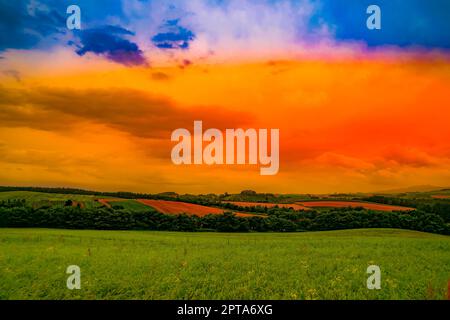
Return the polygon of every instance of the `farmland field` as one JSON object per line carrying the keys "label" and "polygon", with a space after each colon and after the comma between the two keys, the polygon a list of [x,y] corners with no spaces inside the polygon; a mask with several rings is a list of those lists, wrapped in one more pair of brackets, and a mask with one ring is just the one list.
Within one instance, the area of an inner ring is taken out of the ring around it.
{"label": "farmland field", "polygon": [[348,207],[362,207],[366,209],[376,210],[383,211],[407,211],[414,210],[414,208],[399,206],[380,204],[364,202],[354,201],[306,201],[302,202],[298,202],[298,204],[307,207],[333,207],[337,208]]}
{"label": "farmland field", "polygon": [[450,199],[450,195],[433,195],[430,197],[437,199]]}
{"label": "farmland field", "polygon": [[118,207],[122,208],[126,210],[135,211],[153,211],[154,209],[150,207],[135,200],[117,199],[99,199],[98,201],[108,207],[112,207],[116,208]]}
{"label": "farmland field", "polygon": [[89,195],[67,194],[49,193],[26,191],[10,191],[8,192],[0,192],[0,200],[17,199],[23,199],[27,200],[31,202],[35,201],[50,200],[48,201],[57,200],[66,200],[70,199],[78,201],[92,201],[97,197]]}
{"label": "farmland field", "polygon": [[[450,277],[450,237],[411,231],[384,229],[371,229],[294,233],[250,233],[245,234],[118,231],[86,231],[47,229],[0,229],[0,299],[445,299],[447,295],[447,284]],[[381,290],[367,290],[366,285],[366,268],[372,264],[379,265],[382,273]],[[81,269],[81,290],[67,290],[65,269],[70,265],[78,265]]]}
{"label": "farmland field", "polygon": [[24,199],[29,203],[37,206],[44,205],[59,206],[63,206],[66,201],[69,200],[82,204],[83,207],[90,208],[97,208],[103,205],[95,200],[99,197],[89,195],[67,194],[49,193],[26,191],[10,191],[8,192],[0,192],[0,201],[10,200],[15,199]]}
{"label": "farmland field", "polygon": [[248,202],[230,201],[226,201],[223,203],[228,203],[243,207],[253,207],[258,206],[270,208],[277,206],[280,208],[292,208],[295,210],[310,210],[310,208],[304,206],[299,204],[293,204],[275,203],[255,202]]}
{"label": "farmland field", "polygon": [[[153,208],[159,212],[166,214],[177,214],[184,213],[192,215],[203,216],[210,214],[223,214],[226,209],[205,206],[189,203],[176,201],[156,200],[152,200],[142,199],[137,202],[144,204]],[[238,213],[234,213],[238,216],[253,216],[252,214]]]}
{"label": "farmland field", "polygon": [[283,203],[252,202],[230,201],[225,201],[225,203],[228,203],[243,207],[251,207],[260,206],[270,208],[277,206],[281,208],[292,208],[295,210],[311,210],[311,208],[321,208],[319,207],[329,208],[362,207],[366,209],[385,211],[405,211],[414,210],[414,208],[399,206],[381,204],[371,203],[359,201],[328,201],[324,200],[322,201],[306,201],[287,204]]}

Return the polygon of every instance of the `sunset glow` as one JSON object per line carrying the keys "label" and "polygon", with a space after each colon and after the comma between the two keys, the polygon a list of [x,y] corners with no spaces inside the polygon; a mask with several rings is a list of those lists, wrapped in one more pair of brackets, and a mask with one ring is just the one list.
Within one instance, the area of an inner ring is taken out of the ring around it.
{"label": "sunset glow", "polygon": [[[208,40],[209,33],[198,31],[188,50],[173,50],[169,52],[154,47],[142,52],[148,63],[137,65],[125,65],[92,53],[78,55],[63,45],[34,49],[8,48],[1,53],[0,118],[0,180],[2,185],[64,186],[101,190],[124,190],[144,192],[175,191],[185,193],[233,192],[252,188],[262,192],[295,193],[367,192],[418,185],[450,186],[450,63],[446,51],[382,46],[371,49],[358,42],[337,39],[328,33],[320,35],[321,41],[317,43],[282,38],[276,31],[288,27],[280,22],[268,38],[278,39],[276,50],[259,44],[264,38],[260,32],[250,32],[249,50],[236,38],[228,37],[228,30],[223,30],[223,36],[214,48]],[[257,165],[207,166],[177,166],[172,163],[170,153],[174,143],[170,141],[171,132],[178,128],[192,128],[193,120],[202,120],[205,128],[280,128],[280,167],[277,175],[261,176]],[[136,41],[140,44],[139,31],[142,24],[135,22]],[[187,17],[185,27],[196,25]],[[222,13],[218,8],[216,14],[219,19]]]}

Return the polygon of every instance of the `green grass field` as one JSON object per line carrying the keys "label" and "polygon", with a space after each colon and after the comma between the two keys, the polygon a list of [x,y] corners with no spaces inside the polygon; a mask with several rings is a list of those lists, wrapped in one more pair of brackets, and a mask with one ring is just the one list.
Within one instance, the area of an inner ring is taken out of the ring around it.
{"label": "green grass field", "polygon": [[[69,200],[75,201],[83,204],[87,208],[97,208],[103,205],[93,200],[99,198],[98,196],[86,195],[68,194],[46,193],[26,191],[8,191],[6,192],[0,192],[0,201],[18,199],[23,199],[27,201],[27,203],[38,206],[43,205],[49,205],[57,207],[59,206],[63,206],[66,201]],[[107,197],[101,197],[104,198],[109,198]]]}
{"label": "green grass field", "polygon": [[[447,283],[450,278],[450,237],[410,231],[379,229],[283,234],[276,233],[242,234],[117,231],[88,231],[33,229],[0,229],[0,299],[445,299],[447,295]],[[381,267],[381,290],[368,290],[366,286],[366,269],[371,263]],[[81,290],[67,290],[65,269],[70,265],[78,265],[81,269]]]}
{"label": "green grass field", "polygon": [[138,202],[135,200],[126,200],[122,201],[116,201],[109,203],[114,207],[115,207],[119,206],[124,209],[126,210],[133,211],[155,211],[154,209],[148,206]]}

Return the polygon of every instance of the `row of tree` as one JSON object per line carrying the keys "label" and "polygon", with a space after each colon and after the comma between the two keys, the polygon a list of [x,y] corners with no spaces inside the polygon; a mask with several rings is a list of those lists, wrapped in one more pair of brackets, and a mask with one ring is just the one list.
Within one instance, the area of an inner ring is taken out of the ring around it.
{"label": "row of tree", "polygon": [[230,212],[219,215],[209,215],[201,217],[183,214],[177,215],[167,215],[152,211],[138,212],[140,211],[115,210],[111,208],[98,208],[94,209],[71,207],[38,209],[22,205],[18,202],[19,206],[0,206],[0,227],[34,227],[80,229],[123,230],[154,230],[177,231],[208,231],[231,232],[247,232],[251,231],[264,232],[268,231],[281,232],[312,231],[363,228],[395,228],[408,229],[450,235],[450,226],[438,215],[421,211],[407,212],[385,212],[346,208],[315,211],[289,211],[283,210],[273,211],[267,216],[239,217]]}
{"label": "row of tree", "polygon": [[378,195],[373,195],[375,196],[368,197],[363,200],[373,202],[391,205],[395,205],[411,207],[415,208],[418,210],[433,213],[438,215],[442,217],[445,222],[450,223],[450,202],[447,200],[419,198],[412,198],[414,199],[406,198],[393,197]]}
{"label": "row of tree", "polygon": [[127,199],[156,199],[178,201],[196,203],[198,202],[211,203],[229,200],[230,201],[268,202],[287,202],[305,199],[303,197],[288,195],[280,195],[276,196],[270,193],[257,193],[251,190],[245,190],[238,194],[230,194],[226,193],[220,194],[202,194],[198,195],[190,194],[180,194],[173,192],[165,192],[153,194],[126,192],[122,191],[114,192],[103,192],[73,188],[51,187],[30,187],[8,186],[0,186],[0,192],[15,191],[26,191],[48,193],[66,194],[87,195],[92,195],[102,197],[115,197]]}

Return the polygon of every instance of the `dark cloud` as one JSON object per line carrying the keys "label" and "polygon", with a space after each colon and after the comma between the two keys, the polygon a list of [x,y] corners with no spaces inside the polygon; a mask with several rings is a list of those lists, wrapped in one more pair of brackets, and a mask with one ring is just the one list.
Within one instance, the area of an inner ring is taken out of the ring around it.
{"label": "dark cloud", "polygon": [[151,76],[153,80],[164,81],[169,80],[171,77],[167,74],[163,72],[153,72]]}
{"label": "dark cloud", "polygon": [[203,120],[205,127],[223,129],[244,126],[252,120],[251,116],[245,112],[225,110],[223,108],[201,107],[182,108],[177,106],[170,100],[164,97],[151,95],[141,91],[129,89],[119,89],[115,88],[82,90],[38,88],[31,90],[8,89],[0,86],[0,126],[19,127],[27,127],[48,130],[66,130],[86,122],[100,123],[140,138],[167,138],[174,129],[185,128],[192,130],[193,120]]}
{"label": "dark cloud", "polygon": [[434,166],[439,163],[437,159],[423,150],[416,149],[404,147],[396,147],[389,150],[385,152],[384,156],[387,161],[393,161],[398,164],[405,165],[413,167],[427,167]]}
{"label": "dark cloud", "polygon": [[88,29],[77,32],[80,41],[79,48],[76,52],[78,55],[82,56],[89,52],[99,55],[105,56],[108,59],[115,62],[130,66],[137,65],[144,65],[147,63],[142,51],[139,48],[137,44],[126,38],[135,34],[128,30],[118,26],[107,26]]}
{"label": "dark cloud", "polygon": [[192,65],[192,61],[187,59],[183,59],[180,65],[178,66],[182,69],[186,68]]}
{"label": "dark cloud", "polygon": [[183,27],[179,25],[179,18],[174,20],[167,20],[160,29],[161,29],[161,32],[155,35],[151,39],[155,46],[161,49],[189,49],[189,43],[195,39],[195,34],[190,30]]}
{"label": "dark cloud", "polygon": [[[6,0],[0,0],[0,52],[9,49],[32,49],[38,46],[45,48],[61,42],[63,38],[56,35],[70,34],[75,36],[67,43],[71,45],[75,44],[79,47],[76,52],[81,55],[91,52],[98,55],[102,55],[115,62],[127,65],[142,65],[146,63],[145,59],[137,44],[126,38],[133,36],[133,33],[120,27],[108,26],[71,32],[67,31],[66,23],[67,15],[66,11],[68,6],[74,4],[71,0],[18,0],[14,1]],[[122,14],[121,9],[121,0],[109,0],[107,5],[88,0],[78,0],[76,4],[82,8],[82,26],[102,21],[109,17],[114,16],[121,18]]]}
{"label": "dark cloud", "polygon": [[3,71],[3,74],[14,79],[19,82],[21,81],[21,75],[19,71],[10,69],[8,70]]}
{"label": "dark cloud", "polygon": [[29,49],[37,45],[44,38],[52,35],[65,33],[65,18],[60,11],[45,5],[37,1],[20,1],[0,0],[0,51],[8,49]]}

